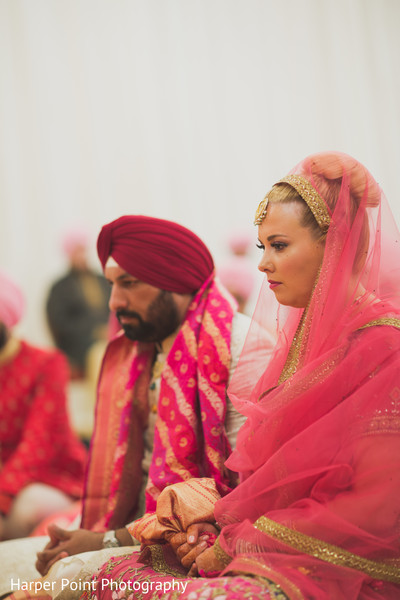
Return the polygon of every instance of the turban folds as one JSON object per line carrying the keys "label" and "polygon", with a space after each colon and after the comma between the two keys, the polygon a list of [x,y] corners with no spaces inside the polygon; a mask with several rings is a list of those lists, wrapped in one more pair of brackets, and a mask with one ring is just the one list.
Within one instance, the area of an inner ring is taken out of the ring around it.
{"label": "turban folds", "polygon": [[16,325],[20,320],[22,316],[24,308],[24,297],[19,287],[2,271],[0,271],[0,321],[9,329]]}
{"label": "turban folds", "polygon": [[199,289],[206,279],[210,276],[214,269],[214,264],[210,252],[198,236],[184,227],[174,222],[151,217],[133,215],[135,216],[124,216],[104,226],[99,235],[97,243],[98,255],[104,270],[108,258],[111,256],[126,272],[140,280],[161,289],[178,293],[192,293]]}

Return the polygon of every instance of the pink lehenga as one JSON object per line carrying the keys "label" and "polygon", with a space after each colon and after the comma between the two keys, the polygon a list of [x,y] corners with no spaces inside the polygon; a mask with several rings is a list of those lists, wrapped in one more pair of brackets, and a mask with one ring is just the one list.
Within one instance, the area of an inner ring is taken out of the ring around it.
{"label": "pink lehenga", "polygon": [[[242,356],[228,392],[237,409],[248,417],[238,436],[237,448],[225,464],[240,475],[240,485],[215,504],[214,516],[221,530],[213,550],[225,569],[208,577],[188,579],[165,543],[147,546],[141,556],[137,553],[104,565],[95,579],[97,590],[87,595],[93,599],[130,598],[181,598],[190,600],[252,598],[277,598],[326,600],[399,599],[400,595],[400,237],[382,191],[367,170],[357,161],[341,153],[323,153],[308,157],[278,184],[294,187],[308,204],[326,237],[324,259],[307,309],[283,308],[273,313],[274,295],[264,283]],[[187,583],[185,590],[111,590],[101,584],[106,578],[121,582],[142,580],[148,582],[180,580]],[[272,359],[266,369],[260,348],[264,329],[270,314],[277,315],[278,342]],[[257,219],[264,219],[267,202],[261,203]]]}

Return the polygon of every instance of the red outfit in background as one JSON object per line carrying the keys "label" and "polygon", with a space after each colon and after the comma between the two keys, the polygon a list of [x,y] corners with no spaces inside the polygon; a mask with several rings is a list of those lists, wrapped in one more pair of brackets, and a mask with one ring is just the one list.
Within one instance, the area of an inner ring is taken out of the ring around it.
{"label": "red outfit in background", "polygon": [[85,449],[71,429],[68,418],[65,392],[68,375],[66,362],[59,352],[40,349],[32,346],[22,341],[18,352],[10,361],[0,365],[0,512],[7,514],[15,496],[27,485],[34,482],[40,482],[61,490],[74,499],[81,496],[86,458]]}

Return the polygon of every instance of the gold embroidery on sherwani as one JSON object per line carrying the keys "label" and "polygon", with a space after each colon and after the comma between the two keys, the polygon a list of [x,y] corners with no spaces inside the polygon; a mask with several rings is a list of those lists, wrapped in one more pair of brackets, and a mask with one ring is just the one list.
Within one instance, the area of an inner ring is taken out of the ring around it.
{"label": "gold embroidery on sherwani", "polygon": [[379,562],[368,559],[352,553],[339,547],[296,531],[273,521],[262,515],[254,524],[257,529],[268,535],[301,552],[335,565],[354,569],[362,572],[375,579],[379,579],[396,583],[400,583],[400,561],[396,564],[385,562]]}

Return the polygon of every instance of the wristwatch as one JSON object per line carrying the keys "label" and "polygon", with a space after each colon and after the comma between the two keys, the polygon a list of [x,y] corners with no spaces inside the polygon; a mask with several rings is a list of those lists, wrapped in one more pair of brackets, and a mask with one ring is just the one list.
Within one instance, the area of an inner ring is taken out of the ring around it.
{"label": "wristwatch", "polygon": [[117,538],[115,534],[115,530],[112,530],[105,532],[103,539],[103,548],[109,548],[118,547],[121,545]]}

